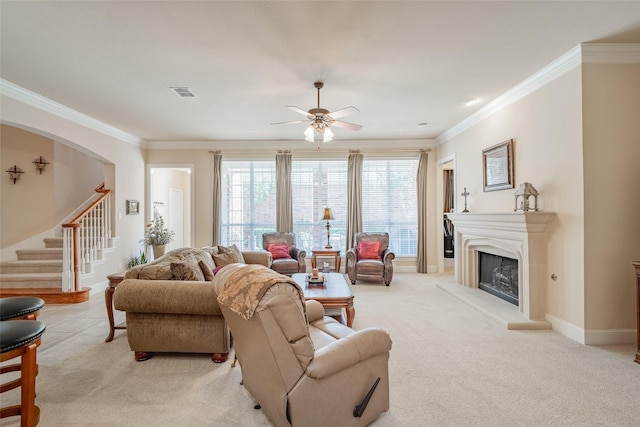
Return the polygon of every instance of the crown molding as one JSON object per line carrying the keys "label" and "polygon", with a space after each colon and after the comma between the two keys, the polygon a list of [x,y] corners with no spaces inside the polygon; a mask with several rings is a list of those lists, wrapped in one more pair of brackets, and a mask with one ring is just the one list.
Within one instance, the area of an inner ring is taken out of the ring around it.
{"label": "crown molding", "polygon": [[584,43],[575,47],[530,77],[487,104],[481,109],[439,135],[436,139],[439,144],[448,141],[509,105],[535,91],[584,63],[615,63],[619,64],[626,63],[640,63],[640,43]]}
{"label": "crown molding", "polygon": [[578,45],[542,69],[487,104],[481,109],[439,135],[436,139],[440,144],[450,140],[456,136],[476,125],[480,122],[506,107],[549,83],[575,68],[581,64],[581,46]]}
{"label": "crown molding", "polygon": [[602,63],[627,64],[640,63],[640,43],[586,43],[582,45],[582,63]]}
{"label": "crown molding", "polygon": [[72,109],[52,100],[17,85],[4,79],[0,78],[0,94],[14,99],[43,111],[73,122],[85,127],[133,145],[143,147],[144,140],[140,138]]}

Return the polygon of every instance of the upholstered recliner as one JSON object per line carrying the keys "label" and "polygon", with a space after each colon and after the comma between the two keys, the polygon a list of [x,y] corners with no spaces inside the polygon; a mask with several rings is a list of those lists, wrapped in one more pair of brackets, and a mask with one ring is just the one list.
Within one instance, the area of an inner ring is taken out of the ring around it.
{"label": "upholstered recliner", "polygon": [[347,274],[353,285],[357,280],[376,281],[383,281],[388,287],[391,282],[393,275],[393,261],[395,254],[389,251],[389,237],[388,233],[365,233],[363,232],[354,234],[354,247],[350,249],[346,252],[346,258]]}
{"label": "upholstered recliner", "polygon": [[306,264],[305,259],[306,255],[306,251],[297,249],[296,244],[295,233],[275,232],[262,234],[263,248],[271,253],[273,259],[271,267],[274,271],[290,276],[296,273],[302,273],[306,272]]}
{"label": "upholstered recliner", "polygon": [[218,295],[218,302],[233,337],[236,356],[242,370],[242,383],[274,425],[291,427],[366,426],[389,408],[388,360],[392,342],[388,333],[378,328],[368,328],[356,331],[324,315],[324,308],[316,301],[305,302],[300,287],[290,278],[263,267],[236,264],[223,267],[214,278],[212,284]]}

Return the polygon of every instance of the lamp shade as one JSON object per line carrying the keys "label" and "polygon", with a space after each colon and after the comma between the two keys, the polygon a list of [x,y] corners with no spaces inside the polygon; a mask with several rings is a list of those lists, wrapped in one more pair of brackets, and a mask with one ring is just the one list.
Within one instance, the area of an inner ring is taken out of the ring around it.
{"label": "lamp shade", "polygon": [[324,212],[322,220],[334,220],[333,214],[332,213],[331,208],[327,207],[325,207],[324,210]]}
{"label": "lamp shade", "polygon": [[306,141],[313,142],[328,142],[332,141],[334,134],[328,126],[318,126],[311,123],[307,128],[304,133]]}

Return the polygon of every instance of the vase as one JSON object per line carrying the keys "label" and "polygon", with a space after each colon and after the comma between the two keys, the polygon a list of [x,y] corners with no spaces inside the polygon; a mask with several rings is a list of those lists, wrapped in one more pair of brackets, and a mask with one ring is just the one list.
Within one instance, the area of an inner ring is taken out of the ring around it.
{"label": "vase", "polygon": [[154,259],[156,259],[165,254],[165,245],[152,245],[153,251]]}

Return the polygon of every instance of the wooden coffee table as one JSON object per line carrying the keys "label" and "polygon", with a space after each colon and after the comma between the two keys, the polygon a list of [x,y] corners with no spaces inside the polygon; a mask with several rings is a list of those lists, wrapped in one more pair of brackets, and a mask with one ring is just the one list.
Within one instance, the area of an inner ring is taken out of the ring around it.
{"label": "wooden coffee table", "polygon": [[306,281],[307,273],[297,273],[292,275],[292,279],[301,287],[304,293],[305,300],[315,300],[321,303],[325,309],[344,309],[346,313],[346,324],[351,328],[355,317],[355,309],[353,305],[354,296],[350,286],[342,273],[326,273],[323,275],[327,278],[325,286],[316,286],[318,285],[307,286]]}

